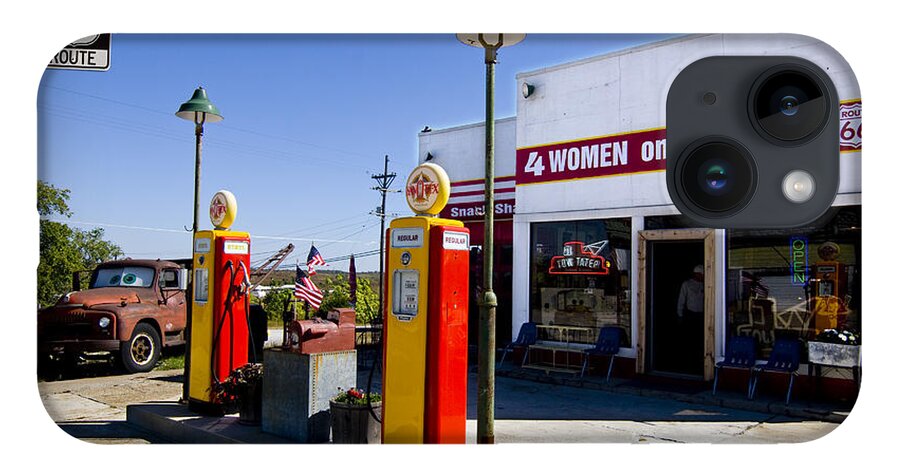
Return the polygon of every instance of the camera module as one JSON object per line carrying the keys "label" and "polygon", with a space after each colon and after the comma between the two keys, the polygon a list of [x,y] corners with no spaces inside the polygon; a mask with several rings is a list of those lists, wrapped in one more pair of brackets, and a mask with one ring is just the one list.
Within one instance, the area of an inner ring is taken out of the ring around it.
{"label": "camera module", "polygon": [[825,91],[820,79],[813,73],[800,66],[792,65],[782,65],[763,74],[757,82],[750,97],[750,109],[754,126],[765,135],[778,141],[796,144],[816,136],[826,124],[830,107]]}
{"label": "camera module", "polygon": [[685,150],[683,160],[679,159],[680,169],[680,188],[686,200],[697,208],[697,212],[704,215],[717,217],[737,212],[751,199],[756,187],[756,167],[749,152],[737,143],[725,138],[707,138],[696,142]]}

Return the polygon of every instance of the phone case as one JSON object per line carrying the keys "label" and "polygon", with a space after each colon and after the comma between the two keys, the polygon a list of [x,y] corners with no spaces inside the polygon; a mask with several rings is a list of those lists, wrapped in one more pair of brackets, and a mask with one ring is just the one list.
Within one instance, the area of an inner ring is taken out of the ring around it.
{"label": "phone case", "polygon": [[[66,249],[50,232],[55,227],[93,243],[109,235],[126,245],[81,250],[84,265],[115,258],[187,258],[190,251],[182,227],[190,203],[193,154],[204,154],[201,203],[218,188],[249,199],[236,226],[255,237],[249,262],[256,267],[289,242],[309,245],[343,274],[351,255],[368,257],[363,266],[374,273],[379,267],[377,216],[412,215],[395,196],[376,205],[369,177],[405,179],[414,166],[431,162],[444,169],[451,183],[449,201],[437,216],[462,222],[470,232],[468,344],[477,346],[483,279],[486,155],[492,153],[493,291],[496,295],[496,442],[638,442],[648,436],[617,421],[653,419],[657,411],[702,425],[679,442],[743,442],[756,441],[752,427],[724,436],[704,416],[711,407],[724,415],[717,422],[778,416],[815,422],[788,441],[811,441],[840,425],[858,397],[861,378],[861,95],[853,71],[836,50],[814,38],[790,34],[612,35],[529,35],[519,44],[500,46],[486,70],[482,56],[449,35],[309,35],[185,36],[97,35],[72,43],[55,56],[41,83],[39,102],[39,180],[66,191],[42,208],[42,247]],[[788,229],[728,229],[703,227],[679,213],[666,188],[666,104],[670,85],[686,66],[712,56],[773,56],[802,58],[826,72],[838,96],[827,112],[839,120],[839,183],[831,208],[812,224]],[[150,299],[137,292],[111,302],[83,303],[84,310],[38,328],[42,351],[101,352],[126,357],[138,340],[151,348],[140,370],[156,366],[162,348],[184,344],[184,318],[147,316],[143,326],[113,322],[117,334],[99,338],[98,318]],[[67,284],[72,269],[42,250],[38,303],[45,308],[70,306]],[[200,82],[193,99],[213,102],[209,123],[192,126],[174,118],[178,103]],[[160,72],[182,64],[173,54],[183,48],[185,54],[210,53],[188,73],[167,80]],[[494,121],[484,122],[485,76],[493,71],[499,115]],[[357,386],[380,392],[379,378],[365,385],[374,364],[360,347]],[[467,442],[475,442],[475,374],[468,382]],[[417,69],[400,60],[411,54],[445,59]],[[393,133],[407,147],[381,159]],[[272,439],[265,421],[244,442]],[[289,260],[284,282],[293,287],[295,270],[307,264]],[[46,409],[57,422],[66,420],[49,397]],[[280,223],[266,207],[274,202],[284,209]],[[294,78],[285,78],[287,55],[292,55]],[[579,429],[547,420],[581,420]],[[319,203],[313,196],[336,198],[338,205]],[[253,58],[267,47],[266,64]],[[70,145],[86,134],[76,155]],[[348,184],[369,194],[344,192]],[[666,439],[664,428],[650,438]],[[132,272],[135,280],[157,283]]]}

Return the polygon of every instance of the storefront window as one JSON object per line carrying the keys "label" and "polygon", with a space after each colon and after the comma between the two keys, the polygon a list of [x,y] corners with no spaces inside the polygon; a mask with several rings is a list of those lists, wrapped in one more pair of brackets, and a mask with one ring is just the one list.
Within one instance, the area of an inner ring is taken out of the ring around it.
{"label": "storefront window", "polygon": [[860,265],[861,261],[861,208],[857,206],[833,207],[825,216],[810,226],[788,230],[730,230],[726,231],[727,247],[727,272],[726,291],[728,335],[749,335],[755,337],[762,351],[761,357],[767,357],[775,337],[794,337],[811,340],[826,329],[849,330],[858,336],[861,331]]}
{"label": "storefront window", "polygon": [[630,310],[631,218],[537,223],[531,227],[530,300],[530,321],[538,324],[538,339],[589,344],[595,343],[600,328],[606,326],[620,326],[627,336],[623,346],[631,346]]}

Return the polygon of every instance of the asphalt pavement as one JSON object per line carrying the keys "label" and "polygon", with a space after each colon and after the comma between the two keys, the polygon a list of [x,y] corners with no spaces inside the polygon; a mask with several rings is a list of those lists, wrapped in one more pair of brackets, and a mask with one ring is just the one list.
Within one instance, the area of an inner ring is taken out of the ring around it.
{"label": "asphalt pavement", "polygon": [[[498,376],[495,385],[495,443],[797,443],[815,440],[826,435],[839,426],[837,422],[726,407],[714,404],[694,403],[677,398],[665,398],[665,393],[658,392],[656,397],[539,382],[518,378]],[[175,441],[213,443],[291,443],[263,432],[258,428],[238,424],[236,414],[218,418],[193,415],[182,405],[172,402],[159,402],[148,405],[131,405],[127,420],[145,429]],[[471,371],[468,378],[467,443],[475,443],[477,426],[476,373]],[[369,375],[369,368],[360,368],[357,383],[364,387]],[[742,395],[721,392],[719,399],[740,399]],[[375,371],[372,390],[379,390],[380,374]]]}
{"label": "asphalt pavement", "polygon": [[[714,397],[709,391],[682,393],[632,386],[630,381],[613,378],[610,384],[591,378],[578,382],[523,371],[515,366],[508,365],[498,370],[495,387],[495,443],[679,443],[752,443],[803,442],[817,439],[836,429],[848,412],[811,406],[799,400],[786,407],[781,400],[759,398],[751,402],[741,393],[721,391]],[[182,387],[182,370],[170,370],[131,375],[113,375],[55,382],[40,382],[38,386],[46,410],[61,429],[80,440],[102,443],[212,442],[290,443],[261,432],[259,427],[238,426],[236,414],[218,418],[194,415],[178,402]],[[468,378],[467,442],[475,443],[477,411],[476,374],[473,366]],[[361,351],[357,385],[366,388],[371,366],[371,357]],[[372,378],[372,389],[379,392],[381,376],[377,366]]]}

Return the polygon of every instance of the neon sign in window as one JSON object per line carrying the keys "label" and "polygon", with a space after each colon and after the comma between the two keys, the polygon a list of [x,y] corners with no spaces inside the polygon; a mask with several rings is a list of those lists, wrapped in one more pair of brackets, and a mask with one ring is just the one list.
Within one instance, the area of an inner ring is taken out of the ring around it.
{"label": "neon sign in window", "polygon": [[805,286],[808,282],[808,272],[809,268],[808,261],[808,240],[804,237],[791,237],[790,241],[791,271],[791,284],[797,286]]}
{"label": "neon sign in window", "polygon": [[565,242],[562,256],[554,256],[550,262],[549,275],[609,275],[610,262],[600,255],[603,249],[608,248],[608,241],[604,240],[587,245],[582,242],[577,241]]}

